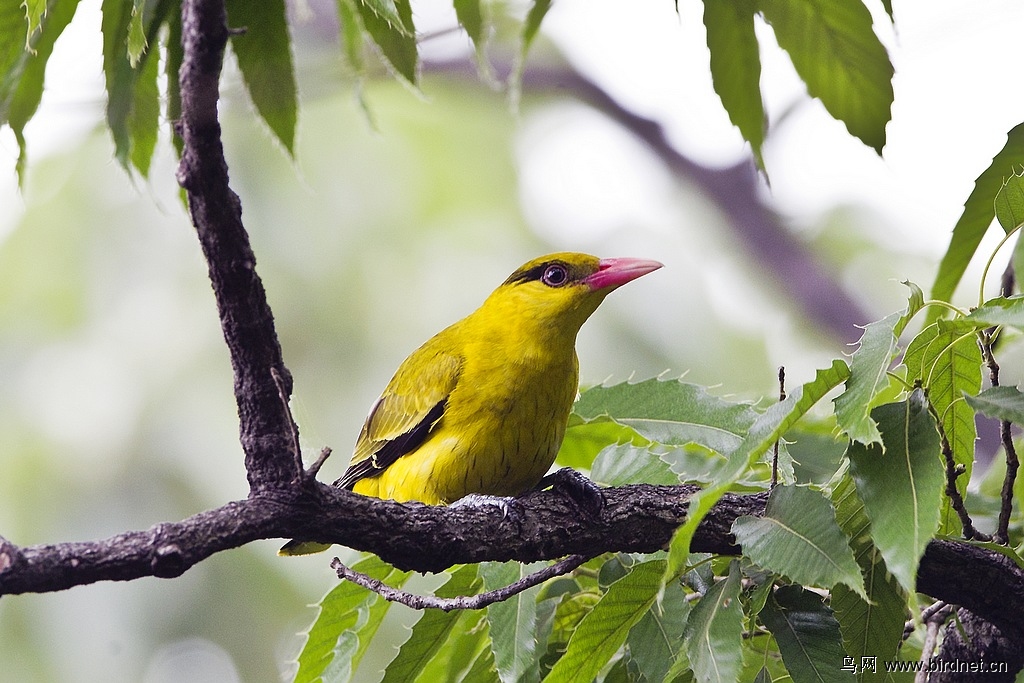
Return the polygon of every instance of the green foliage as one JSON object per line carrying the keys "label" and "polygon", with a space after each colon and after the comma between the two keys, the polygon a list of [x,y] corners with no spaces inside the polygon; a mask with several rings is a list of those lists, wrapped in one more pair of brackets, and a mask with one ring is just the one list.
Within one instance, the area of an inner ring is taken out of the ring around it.
{"label": "green foliage", "polygon": [[766,603],[759,617],[775,638],[785,664],[794,682],[799,683],[806,681],[834,682],[849,681],[849,675],[841,668],[845,653],[842,646],[838,624],[831,611],[823,602],[820,596],[797,585],[786,585],[778,588]]}
{"label": "green foliage", "polygon": [[916,390],[906,400],[877,407],[872,413],[882,432],[882,444],[868,446],[853,442],[848,451],[852,475],[867,516],[871,522],[872,538],[890,571],[908,592],[914,591],[917,565],[929,540],[934,536],[939,525],[941,497],[944,483],[943,469],[938,457],[939,438],[923,392]]}
{"label": "green foliage", "polygon": [[[1024,124],[1019,124],[1009,131],[1006,144],[993,158],[992,163],[976,179],[974,188],[964,204],[964,210],[953,229],[952,237],[948,248],[941,261],[932,290],[932,298],[947,301],[951,298],[969,263],[974,256],[995,215],[995,199],[1006,179],[1024,164]],[[939,315],[937,309],[932,316]]]}
{"label": "green foliage", "polygon": [[885,142],[885,127],[889,120],[893,96],[892,82],[893,68],[886,50],[872,30],[871,14],[859,0],[838,3],[827,0],[761,0],[760,7],[765,19],[771,24],[780,46],[785,49],[812,96],[819,98],[831,115],[845,124],[849,132],[880,154]]}
{"label": "green foliage", "polygon": [[836,522],[835,511],[830,502],[819,493],[805,487],[779,486],[772,490],[765,512],[761,517],[740,517],[733,523],[732,532],[748,557],[761,567],[807,585],[831,588],[841,583],[867,599],[860,571],[846,537]]}
{"label": "green foliage", "polygon": [[736,2],[721,2],[717,0],[704,0],[704,23],[707,33],[707,42],[711,57],[710,64],[714,88],[733,123],[749,143],[759,166],[764,167],[761,151],[767,127],[760,87],[761,68],[759,47],[754,28],[755,2],[751,0],[740,0]]}

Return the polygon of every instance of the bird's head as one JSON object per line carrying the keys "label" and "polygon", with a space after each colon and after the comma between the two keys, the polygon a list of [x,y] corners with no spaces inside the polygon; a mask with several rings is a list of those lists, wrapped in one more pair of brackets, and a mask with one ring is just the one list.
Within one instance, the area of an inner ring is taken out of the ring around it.
{"label": "bird's head", "polygon": [[507,319],[510,323],[571,333],[572,337],[608,294],[618,287],[663,266],[657,261],[628,258],[601,259],[587,254],[564,252],[540,257],[526,263],[516,270],[491,294],[483,308]]}

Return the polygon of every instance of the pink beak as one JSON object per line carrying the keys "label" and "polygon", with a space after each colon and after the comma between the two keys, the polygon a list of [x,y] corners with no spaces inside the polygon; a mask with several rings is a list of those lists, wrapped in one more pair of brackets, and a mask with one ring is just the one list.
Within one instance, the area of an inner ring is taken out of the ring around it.
{"label": "pink beak", "polygon": [[599,260],[599,270],[583,280],[593,291],[604,289],[613,289],[660,268],[664,265],[658,261],[630,258],[612,258]]}

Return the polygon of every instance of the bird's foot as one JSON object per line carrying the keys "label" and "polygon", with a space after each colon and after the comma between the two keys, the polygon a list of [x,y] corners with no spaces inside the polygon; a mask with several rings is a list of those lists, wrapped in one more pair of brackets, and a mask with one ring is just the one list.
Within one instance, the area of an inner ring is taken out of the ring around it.
{"label": "bird's foot", "polygon": [[480,508],[486,506],[491,506],[498,507],[502,512],[502,518],[507,517],[510,511],[514,498],[510,497],[495,496],[479,494],[470,494],[449,504],[449,508],[464,507],[469,507]]}
{"label": "bird's foot", "polygon": [[602,490],[597,484],[572,468],[564,467],[544,477],[536,488],[542,490],[549,487],[561,490],[584,510],[594,518],[598,518],[604,506],[605,500]]}

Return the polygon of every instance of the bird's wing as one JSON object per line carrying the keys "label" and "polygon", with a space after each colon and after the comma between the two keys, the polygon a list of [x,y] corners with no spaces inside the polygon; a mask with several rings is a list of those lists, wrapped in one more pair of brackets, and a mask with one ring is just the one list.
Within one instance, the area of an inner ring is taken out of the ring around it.
{"label": "bird's wing", "polygon": [[423,441],[442,417],[450,394],[456,385],[462,368],[462,358],[457,354],[446,351],[436,338],[419,349],[402,364],[384,392],[372,407],[360,433],[349,467],[334,485],[343,488],[351,488],[357,481],[380,473],[402,456],[416,449]]}

